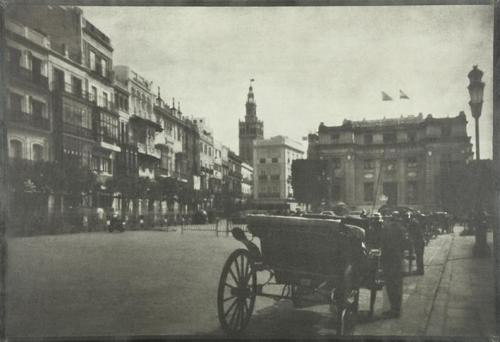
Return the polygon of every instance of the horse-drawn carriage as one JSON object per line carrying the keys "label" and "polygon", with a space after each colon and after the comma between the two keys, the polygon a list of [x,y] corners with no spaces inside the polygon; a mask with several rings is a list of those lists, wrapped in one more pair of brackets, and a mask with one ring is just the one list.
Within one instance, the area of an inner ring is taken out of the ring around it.
{"label": "horse-drawn carriage", "polygon": [[[324,304],[328,303],[335,317],[337,335],[343,335],[352,330],[358,310],[359,288],[372,289],[372,297],[383,285],[380,275],[379,262],[380,250],[367,251],[364,245],[365,234],[363,229],[335,219],[292,217],[260,215],[249,215],[247,228],[252,235],[260,239],[260,248],[238,228],[234,228],[232,233],[235,238],[244,244],[246,248],[236,249],[228,258],[223,268],[219,283],[217,302],[219,320],[223,329],[230,335],[242,332],[248,324],[254,308],[256,297],[261,296],[277,299],[290,299],[297,307],[305,295],[316,293]],[[272,294],[263,290],[270,284],[282,286],[281,294]],[[258,283],[258,272],[267,272],[269,276],[266,282]]]}

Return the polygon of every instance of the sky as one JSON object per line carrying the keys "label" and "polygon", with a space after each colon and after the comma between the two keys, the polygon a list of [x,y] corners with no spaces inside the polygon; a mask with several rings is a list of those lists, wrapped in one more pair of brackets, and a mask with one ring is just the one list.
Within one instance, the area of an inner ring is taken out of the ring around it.
{"label": "sky", "polygon": [[[250,79],[255,79],[254,88],[258,118],[264,121],[264,138],[281,134],[303,142],[301,138],[316,130],[322,121],[328,126],[341,124],[344,119],[354,120],[387,118],[423,114],[438,117],[457,116],[462,109],[468,117],[468,132],[474,144],[474,122],[470,114],[467,74],[476,63],[484,73],[485,90],[482,116],[480,120],[481,158],[492,158],[493,9],[489,6],[432,6],[344,7],[83,7],[85,17],[111,38],[114,49],[114,65],[128,65],[161,88],[162,98],[181,102],[181,109],[185,115],[206,118],[214,131],[214,138],[238,152],[238,121],[244,119],[246,98]],[[382,101],[382,90],[393,97],[394,101]],[[409,96],[408,100],[399,99],[400,88]]]}

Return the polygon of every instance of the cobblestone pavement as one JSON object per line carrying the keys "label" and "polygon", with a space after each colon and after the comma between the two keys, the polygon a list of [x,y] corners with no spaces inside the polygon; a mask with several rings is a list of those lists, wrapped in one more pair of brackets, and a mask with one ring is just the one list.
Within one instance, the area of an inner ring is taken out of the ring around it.
{"label": "cobblestone pavement", "polygon": [[[223,336],[217,319],[216,306],[216,290],[222,265],[230,253],[242,245],[224,234],[217,236],[212,232],[185,231],[182,235],[178,230],[173,232],[160,231],[113,233],[94,233],[9,239],[7,286],[7,335],[11,337],[74,336],[115,336],[184,335]],[[439,236],[426,249],[425,258],[426,272],[424,276],[405,276],[403,313],[400,319],[359,322],[354,335],[494,335],[494,309],[493,276],[491,259],[471,259],[473,237],[460,237],[457,233]],[[330,337],[334,335],[328,305],[320,305],[296,310],[288,300],[276,301],[259,297],[245,337],[280,337],[301,338]],[[368,309],[368,293],[361,291],[360,310]],[[381,291],[376,302],[376,314],[380,314],[385,307]]]}

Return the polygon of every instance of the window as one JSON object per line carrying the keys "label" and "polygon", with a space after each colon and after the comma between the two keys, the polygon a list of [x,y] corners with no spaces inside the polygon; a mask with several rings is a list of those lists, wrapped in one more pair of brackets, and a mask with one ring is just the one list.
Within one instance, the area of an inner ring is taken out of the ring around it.
{"label": "window", "polygon": [[373,135],[371,134],[365,134],[364,137],[364,144],[372,144],[373,142]]}
{"label": "window", "polygon": [[40,59],[33,57],[31,59],[31,64],[33,79],[36,82],[41,80],[42,72],[42,62]]}
{"label": "window", "polygon": [[23,157],[23,155],[22,148],[23,150],[22,142],[14,139],[10,141],[11,154],[12,158],[19,159]]}
{"label": "window", "polygon": [[367,159],[365,160],[364,161],[364,169],[367,170],[372,170],[376,167],[375,166],[374,160],[370,159]]}
{"label": "window", "polygon": [[272,158],[272,163],[277,163],[278,162],[278,158]]}
{"label": "window", "polygon": [[106,77],[106,69],[107,63],[105,59],[102,59],[101,62],[101,75],[104,77]]}
{"label": "window", "polygon": [[415,141],[416,143],[416,132],[408,132],[407,134],[407,138],[408,142],[414,143]]}
{"label": "window", "polygon": [[43,115],[43,111],[44,103],[41,102],[33,99],[31,99],[31,103],[32,115],[38,117],[42,117]]}
{"label": "window", "polygon": [[266,163],[266,159],[264,158],[260,158],[259,162],[262,164]]}
{"label": "window", "polygon": [[89,62],[91,70],[95,71],[96,69],[96,56],[94,52],[92,51],[90,51],[89,56]]}
{"label": "window", "polygon": [[10,109],[14,112],[22,112],[22,102],[23,96],[20,95],[15,93],[10,93]]}
{"label": "window", "polygon": [[340,135],[336,133],[337,134],[332,134],[331,137],[331,141],[335,143],[339,141]]}
{"label": "window", "polygon": [[271,175],[271,180],[279,180],[280,179],[280,175],[278,174],[274,175]]}
{"label": "window", "polygon": [[103,92],[103,106],[106,108],[108,108],[108,94],[107,92]]}
{"label": "window", "polygon": [[416,168],[417,166],[417,158],[415,157],[409,157],[407,160],[407,167],[410,168]]}
{"label": "window", "polygon": [[112,171],[112,168],[111,159],[107,158],[102,158],[101,161],[101,168],[102,172],[110,173],[111,175]]}
{"label": "window", "polygon": [[9,59],[10,69],[18,69],[21,65],[21,51],[17,49],[9,47]]}
{"label": "window", "polygon": [[39,161],[43,160],[43,146],[39,144],[34,144],[33,147],[33,160],[35,161]]}
{"label": "window", "polygon": [[383,142],[389,144],[398,142],[397,141],[397,137],[395,133],[387,133],[383,134]]}
{"label": "window", "polygon": [[100,117],[100,123],[101,133],[104,138],[109,138],[113,140],[108,142],[113,142],[117,140],[118,138],[118,119],[109,113],[101,112]]}
{"label": "window", "polygon": [[97,88],[94,86],[92,86],[91,89],[91,101],[95,103],[97,103]]}
{"label": "window", "polygon": [[82,95],[82,80],[72,76],[72,90],[73,94],[80,96]]}
{"label": "window", "polygon": [[386,171],[390,172],[394,172],[396,169],[396,162],[394,161],[386,161],[385,168]]}
{"label": "window", "polygon": [[261,181],[263,181],[267,180],[267,175],[263,174],[259,175],[258,179]]}
{"label": "window", "polygon": [[451,127],[449,126],[442,126],[441,129],[441,134],[443,137],[447,137],[451,136]]}
{"label": "window", "polygon": [[91,169],[94,171],[99,171],[99,165],[100,161],[98,157],[94,156],[92,156],[91,161]]}
{"label": "window", "polygon": [[417,182],[408,182],[407,185],[407,200],[408,204],[413,204],[417,202],[418,200],[418,186]]}
{"label": "window", "polygon": [[367,202],[372,202],[374,198],[374,183],[372,182],[367,182],[369,183],[364,183],[364,201]]}
{"label": "window", "polygon": [[341,167],[341,163],[340,159],[336,158],[335,158],[333,159],[332,160],[332,165],[333,169],[340,169]]}
{"label": "window", "polygon": [[85,107],[82,107],[74,105],[70,105],[66,103],[63,103],[63,122],[69,124],[76,126],[79,126],[90,129],[92,128],[92,117],[89,111],[86,110]]}

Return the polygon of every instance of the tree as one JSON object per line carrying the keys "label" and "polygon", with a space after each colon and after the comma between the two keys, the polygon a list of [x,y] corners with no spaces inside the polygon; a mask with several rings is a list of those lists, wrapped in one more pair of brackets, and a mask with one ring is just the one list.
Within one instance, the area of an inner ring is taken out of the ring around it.
{"label": "tree", "polygon": [[327,197],[327,189],[325,188],[326,182],[326,174],[327,170],[326,165],[326,161],[322,160],[308,159],[297,159],[292,162],[292,186],[295,199],[299,202],[315,206],[319,205],[323,199]]}

